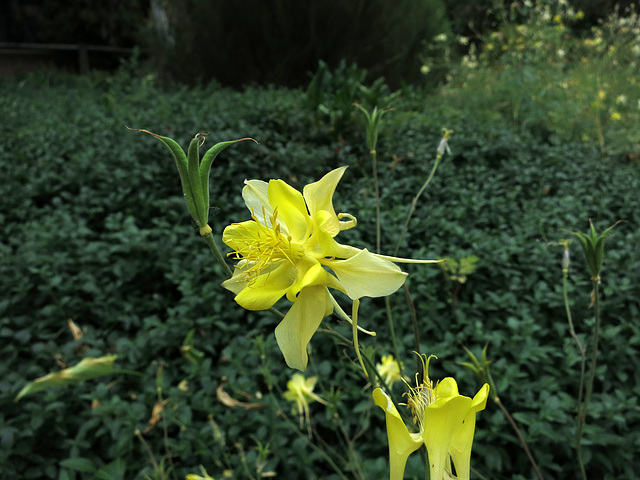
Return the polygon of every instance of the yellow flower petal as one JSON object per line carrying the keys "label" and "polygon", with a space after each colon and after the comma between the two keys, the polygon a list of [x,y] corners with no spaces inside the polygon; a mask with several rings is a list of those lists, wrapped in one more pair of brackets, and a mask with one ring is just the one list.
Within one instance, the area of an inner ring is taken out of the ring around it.
{"label": "yellow flower petal", "polygon": [[436,398],[447,398],[452,397],[460,395],[459,394],[457,383],[454,378],[450,377],[446,377],[435,386],[434,390],[434,394]]}
{"label": "yellow flower petal", "polygon": [[410,454],[422,446],[422,437],[418,434],[410,434],[407,428],[390,398],[380,388],[376,388],[373,393],[374,403],[385,411],[388,441],[389,445],[390,469],[390,480],[402,480],[403,478],[407,459]]}
{"label": "yellow flower petal", "polygon": [[330,274],[324,269],[320,263],[313,263],[310,267],[302,269],[299,267],[311,264],[309,262],[299,262],[296,277],[297,281],[286,294],[290,301],[295,301],[300,291],[306,287],[317,285],[327,286],[332,283]]}
{"label": "yellow flower petal", "polygon": [[424,409],[424,426],[423,439],[428,451],[430,474],[430,479],[442,479],[449,459],[449,449],[454,435],[468,413],[471,403],[471,398],[458,395],[439,399]]}
{"label": "yellow flower petal", "polygon": [[285,317],[275,329],[276,340],[288,366],[302,371],[306,369],[308,358],[306,350],[308,343],[320,324],[323,317],[331,313],[333,309],[326,286],[310,286],[303,289],[298,296],[293,305]]}
{"label": "yellow flower petal", "polygon": [[262,228],[259,224],[252,220],[231,224],[224,229],[222,239],[223,242],[235,251],[241,251],[246,248],[247,244],[253,243],[253,239],[260,234]]}
{"label": "yellow flower petal", "polygon": [[303,190],[304,198],[308,207],[311,218],[314,218],[319,211],[326,211],[329,215],[329,221],[325,223],[325,230],[333,236],[337,235],[340,231],[340,223],[334,209],[332,202],[332,198],[335,192],[337,185],[342,177],[347,166],[336,169],[326,174],[323,178],[316,182],[306,185]]}
{"label": "yellow flower petal", "polygon": [[455,466],[456,471],[456,475],[459,480],[469,480],[470,474],[470,459],[475,429],[476,419],[476,414],[485,408],[489,391],[489,385],[485,383],[471,401],[471,406],[462,424],[452,438],[451,446],[449,452]]}
{"label": "yellow flower petal", "polygon": [[362,297],[377,297],[389,295],[401,287],[405,280],[407,275],[396,265],[371,253],[365,249],[345,260],[330,260],[323,263],[334,271],[338,279],[351,299],[358,299]]}
{"label": "yellow flower petal", "polygon": [[[263,310],[272,307],[287,291],[295,281],[295,268],[289,263],[285,261],[281,261],[277,266],[273,265],[266,269],[251,282],[245,283],[245,287],[236,295],[235,300],[237,303],[248,310]],[[232,279],[223,282],[223,286],[228,289],[233,281],[233,276]]]}
{"label": "yellow flower petal", "polygon": [[268,187],[268,183],[260,180],[245,180],[245,186],[242,191],[242,196],[249,211],[262,221],[262,213],[264,207],[267,218],[269,218],[273,213],[273,209],[269,203],[267,191]]}
{"label": "yellow flower petal", "polygon": [[302,194],[282,180],[271,180],[268,185],[268,194],[269,202],[277,211],[277,217],[287,226],[288,230],[294,241],[304,241],[309,236],[311,225],[311,221]]}
{"label": "yellow flower petal", "polygon": [[237,295],[241,290],[247,286],[247,281],[242,269],[246,268],[248,262],[245,260],[241,260],[238,264],[234,270],[232,277],[226,280],[222,284],[222,286]]}

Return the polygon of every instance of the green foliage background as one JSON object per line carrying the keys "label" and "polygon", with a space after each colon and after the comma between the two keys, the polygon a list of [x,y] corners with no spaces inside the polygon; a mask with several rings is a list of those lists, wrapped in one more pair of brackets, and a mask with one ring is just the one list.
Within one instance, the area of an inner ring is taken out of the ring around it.
{"label": "green foliage background", "polygon": [[[350,165],[335,197],[336,209],[358,216],[359,226],[340,235],[343,242],[370,249],[375,241],[375,211],[363,125],[358,116],[336,123],[302,90],[250,87],[239,93],[213,85],[196,88],[157,86],[152,76],[138,78],[123,70],[116,76],[73,77],[46,73],[0,81],[0,155],[4,181],[0,186],[0,292],[0,477],[5,478],[142,478],[153,473],[150,460],[134,432],[147,428],[157,396],[156,371],[162,365],[168,441],[178,479],[204,465],[216,479],[229,467],[235,479],[256,477],[256,461],[281,478],[333,479],[339,476],[294,428],[299,420],[280,396],[290,375],[272,338],[277,319],[267,312],[244,312],[220,286],[222,276],[184,208],[178,176],[167,150],[153,138],[126,130],[125,125],[170,136],[185,146],[196,132],[209,131],[211,143],[250,135],[262,144],[240,143],[224,151],[213,165],[211,225],[218,236],[228,223],[249,218],[240,195],[244,178],[281,178],[299,188],[339,165]],[[480,385],[456,362],[467,361],[461,343],[478,353],[487,341],[500,397],[521,426],[532,451],[547,478],[575,478],[577,470],[572,445],[580,357],[568,333],[561,292],[561,248],[554,244],[572,231],[584,231],[591,217],[599,230],[624,218],[607,243],[603,284],[603,327],[594,395],[585,432],[585,457],[590,478],[633,478],[640,469],[637,453],[640,449],[640,342],[638,193],[640,182],[637,166],[601,153],[593,144],[540,135],[489,111],[472,111],[407,88],[396,94],[379,138],[384,250],[391,250],[412,198],[430,171],[443,126],[454,129],[451,156],[446,157],[418,207],[400,255],[421,258],[479,256],[477,267],[460,291],[456,309],[452,308],[451,286],[437,266],[408,266],[410,288],[418,311],[423,351],[439,356],[431,371],[433,379],[455,374],[463,394],[472,395]],[[319,333],[313,338],[309,375],[319,376],[318,390],[333,406],[312,405],[313,440],[328,450],[347,477],[384,478],[388,471],[383,413],[374,407],[350,350]],[[502,413],[491,404],[479,415],[472,465],[485,479],[532,478],[531,467]],[[144,372],[144,377],[119,375],[12,400],[25,383],[88,355],[118,354],[117,367]],[[593,316],[589,307],[590,282],[577,246],[573,243],[570,291],[579,335],[587,342]],[[360,339],[381,354],[390,352],[383,300],[364,299],[360,316],[363,327],[376,330],[378,337]],[[402,294],[391,298],[407,373],[413,371],[413,334]],[[179,352],[189,329],[196,329],[194,347],[205,353],[205,361],[194,367]],[[161,422],[143,436],[167,469]],[[237,400],[265,404],[259,409],[229,408],[216,399],[219,386]],[[424,478],[418,455],[408,464],[407,478]],[[86,331],[83,338],[75,341],[66,325],[69,318]],[[349,329],[332,318],[326,322],[348,336]],[[208,415],[217,423],[223,436],[216,436]],[[332,108],[330,91],[322,100],[327,110]]]}

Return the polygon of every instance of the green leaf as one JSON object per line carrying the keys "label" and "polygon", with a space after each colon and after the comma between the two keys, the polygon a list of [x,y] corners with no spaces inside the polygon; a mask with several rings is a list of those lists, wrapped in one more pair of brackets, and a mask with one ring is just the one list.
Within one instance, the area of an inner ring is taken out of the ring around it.
{"label": "green leaf", "polygon": [[67,468],[80,472],[91,473],[95,472],[96,468],[91,460],[87,458],[81,457],[73,457],[75,458],[70,458],[60,461],[60,465]]}
{"label": "green leaf", "polygon": [[191,141],[188,150],[188,177],[196,213],[194,218],[200,227],[207,225],[208,221],[208,214],[209,208],[208,201],[205,203],[202,185],[200,181],[199,170],[199,154],[198,147],[203,138],[201,134],[197,134]]}
{"label": "green leaf", "polygon": [[188,211],[195,220],[198,221],[198,213],[194,202],[193,193],[190,183],[189,178],[188,160],[182,148],[171,138],[161,136],[146,130],[138,129],[133,129],[140,132],[147,133],[160,140],[170,151],[175,161],[178,170],[185,199]]}
{"label": "green leaf", "polygon": [[210,148],[203,157],[199,167],[199,179],[204,203],[208,209],[209,207],[210,171],[213,162],[219,153],[232,144],[247,140],[252,140],[257,143],[259,143],[251,138],[243,138],[237,140],[222,142],[218,143]]}
{"label": "green leaf", "polygon": [[121,480],[125,478],[126,468],[126,462],[120,458],[116,458],[115,460],[104,466],[95,472],[95,477],[99,479],[106,480]]}
{"label": "green leaf", "polygon": [[96,358],[85,358],[74,366],[39,378],[27,384],[17,395],[15,401],[19,400],[24,396],[49,388],[62,386],[95,378],[101,376],[118,372],[113,368],[113,364],[117,357],[115,354]]}

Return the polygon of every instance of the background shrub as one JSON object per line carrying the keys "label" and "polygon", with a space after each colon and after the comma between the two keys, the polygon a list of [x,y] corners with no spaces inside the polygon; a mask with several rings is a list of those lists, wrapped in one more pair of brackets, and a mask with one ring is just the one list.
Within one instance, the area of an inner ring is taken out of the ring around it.
{"label": "background shrub", "polygon": [[163,67],[174,79],[192,84],[199,79],[206,80],[214,78],[226,85],[260,84],[301,85],[308,81],[308,73],[316,70],[319,60],[323,60],[332,68],[344,59],[348,64],[355,63],[370,71],[372,78],[383,76],[392,87],[419,79],[419,55],[424,48],[424,43],[436,34],[449,30],[442,0],[399,1],[392,3],[379,0],[373,1],[337,2],[325,1],[306,3],[293,0],[243,1],[236,2],[191,0],[170,0],[167,11],[173,43],[163,48],[153,47]]}
{"label": "background shrub", "polygon": [[[217,479],[228,468],[236,478],[256,477],[258,469],[286,478],[339,478],[335,470],[296,428],[298,418],[281,397],[291,373],[285,366],[272,334],[277,320],[267,312],[245,312],[220,285],[221,275],[187,215],[174,166],[166,150],[152,138],[129,131],[123,126],[142,127],[173,137],[184,146],[197,131],[210,131],[207,142],[252,136],[262,144],[241,143],[224,151],[213,165],[211,225],[218,234],[226,224],[248,218],[240,194],[244,178],[281,178],[298,188],[340,165],[351,165],[336,194],[335,207],[358,216],[358,227],[343,233],[345,243],[372,248],[375,224],[368,155],[360,116],[352,116],[340,139],[331,133],[332,116],[317,115],[304,90],[250,88],[241,93],[216,86],[168,89],[157,85],[153,77],[133,78],[124,69],[119,75],[76,77],[45,73],[0,82],[0,157],[7,182],[0,184],[0,354],[0,475],[4,478],[142,478],[153,475],[152,464],[135,432],[139,430],[158,462],[181,478],[201,464]],[[516,418],[546,478],[573,478],[576,470],[572,445],[579,356],[568,334],[560,284],[562,248],[554,245],[570,231],[584,230],[590,217],[599,229],[624,218],[608,241],[603,282],[603,323],[595,390],[585,433],[585,456],[590,477],[607,479],[632,478],[640,467],[635,454],[640,447],[639,365],[640,307],[635,289],[640,269],[637,197],[640,180],[637,168],[587,142],[554,142],[537,130],[518,126],[491,111],[481,111],[406,88],[391,100],[396,110],[385,115],[379,143],[384,249],[392,248],[411,199],[429,173],[443,125],[455,129],[451,149],[421,202],[399,254],[421,258],[478,256],[477,267],[453,299],[452,285],[437,266],[408,266],[409,284],[420,320],[421,351],[438,355],[431,376],[456,375],[462,392],[470,395],[478,388],[471,374],[455,363],[467,360],[460,343],[478,353],[487,341],[500,397]],[[361,380],[352,351],[320,333],[312,341],[309,374],[319,377],[317,390],[332,406],[311,405],[314,444],[327,451],[343,473],[358,478],[383,478],[387,473],[385,424]],[[502,414],[491,403],[479,417],[472,466],[486,478],[531,478],[529,463]],[[13,400],[25,383],[89,355],[118,354],[117,367],[142,372],[142,377],[121,374]],[[588,308],[590,285],[580,254],[573,245],[570,290],[578,333],[587,342],[593,318]],[[383,301],[365,298],[360,315],[363,326],[377,330],[378,337],[360,339],[379,354],[390,352]],[[391,299],[402,356],[409,373],[412,369],[413,334],[403,298],[399,294]],[[163,424],[152,422],[159,366],[171,462],[166,453]],[[191,365],[179,350],[191,329],[195,330],[194,347],[204,353],[203,363]],[[259,409],[232,408],[220,401],[220,388],[237,401],[263,404]],[[419,456],[408,464],[407,478],[424,477]],[[348,337],[350,327],[330,318],[325,323]],[[67,323],[71,318],[84,333],[75,340]]]}

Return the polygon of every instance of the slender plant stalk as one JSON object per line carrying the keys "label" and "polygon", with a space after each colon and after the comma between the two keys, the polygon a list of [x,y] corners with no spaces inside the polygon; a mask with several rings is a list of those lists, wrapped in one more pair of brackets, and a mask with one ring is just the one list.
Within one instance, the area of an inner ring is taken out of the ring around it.
{"label": "slender plant stalk", "polygon": [[[527,456],[539,479],[540,480],[544,480],[539,468],[536,463],[521,432],[515,421],[501,401],[497,393],[497,389],[495,383],[488,367],[488,363],[485,364],[484,372],[486,376],[486,381],[489,385],[491,394],[494,401],[501,410],[511,425],[519,440]],[[483,362],[486,361],[483,351]]]}
{"label": "slender plant stalk", "polygon": [[279,416],[295,431],[302,440],[306,442],[308,446],[318,453],[334,470],[337,474],[342,480],[349,480],[339,467],[327,453],[316,445],[290,420],[281,412],[279,412]]}
{"label": "slender plant stalk", "polygon": [[529,449],[527,444],[518,427],[515,421],[510,414],[506,408],[501,402],[499,397],[495,397],[494,401],[498,406],[501,410],[510,423],[518,438],[530,461],[537,475],[540,480],[544,480],[542,475]]}
{"label": "slender plant stalk", "polygon": [[169,461],[171,468],[171,472],[173,473],[175,469],[175,466],[173,462],[171,451],[169,447],[168,436],[168,431],[166,419],[166,415],[164,409],[162,395],[162,383],[163,367],[161,364],[158,368],[157,386],[156,390],[157,394],[157,401],[162,409],[162,413],[163,437],[163,441],[167,457]]}
{"label": "slender plant stalk", "polygon": [[[377,170],[377,152],[373,148],[370,152],[372,167],[372,173],[374,188],[374,193],[376,204],[376,253],[380,254],[381,248],[381,224],[380,205],[379,184]],[[395,332],[395,328],[391,308],[389,296],[385,296],[385,304],[392,344],[396,360],[402,372],[402,361],[398,347],[398,344]]]}
{"label": "slender plant stalk", "polygon": [[575,441],[577,458],[583,480],[586,480],[586,473],[582,456],[582,450],[581,446],[582,436],[582,425],[584,421],[582,408],[586,365],[586,349],[576,334],[573,323],[569,303],[567,288],[567,280],[568,272],[564,270],[563,277],[563,292],[566,312],[569,325],[570,333],[577,345],[581,356],[581,367],[579,387],[576,435]]}
{"label": "slender plant stalk", "polygon": [[139,429],[136,429],[135,434],[138,437],[146,451],[153,465],[155,472],[159,474],[159,475],[162,480],[166,480],[166,478],[163,471],[160,467],[156,460],[154,455],[147,443],[144,439]]}
{"label": "slender plant stalk", "polygon": [[584,401],[585,405],[585,414],[591,396],[596,370],[597,350],[598,346],[600,317],[599,304],[599,279],[593,279],[592,281],[594,296],[594,301],[593,305],[595,316],[595,321],[593,337],[593,348],[588,382]]}
{"label": "slender plant stalk", "polygon": [[420,198],[433,177],[440,162],[442,158],[442,154],[437,154],[434,165],[428,177],[416,195],[412,200],[408,215],[406,219],[395,247],[393,256],[397,256],[400,246],[407,232],[409,223],[414,213],[417,206],[417,203]]}
{"label": "slender plant stalk", "polygon": [[[586,422],[586,417],[593,388],[593,383],[595,378],[596,368],[597,353],[599,334],[600,315],[599,306],[599,277],[592,278],[593,292],[593,305],[595,317],[592,345],[592,354],[589,373],[584,400],[579,406],[578,423],[576,437],[579,449],[581,446],[581,440],[584,426]],[[578,459],[583,480],[587,479],[586,471],[584,467],[581,450],[578,450]]]}
{"label": "slender plant stalk", "polygon": [[372,164],[372,172],[374,187],[374,192],[376,204],[376,253],[380,254],[381,246],[381,224],[380,205],[379,184],[377,170],[377,154],[376,150],[371,150],[370,153]]}
{"label": "slender plant stalk", "polygon": [[[396,244],[393,256],[397,256],[402,241],[407,232],[409,223],[414,212],[418,201],[421,196],[433,177],[443,154],[438,153],[433,167],[427,179],[417,194],[412,201],[408,215]],[[420,354],[420,340],[415,307],[412,300],[407,286],[403,285],[406,298],[408,303],[413,325],[414,335],[414,347],[416,352]],[[385,297],[385,303],[394,352],[401,369],[403,364],[398,349],[389,297]],[[417,372],[420,372],[420,362],[418,356],[417,363]],[[376,191],[376,199],[378,199],[377,189]],[[373,182],[377,186],[377,180]],[[379,215],[378,217],[378,228],[379,226]],[[379,202],[376,204],[379,206]]]}
{"label": "slender plant stalk", "polygon": [[203,237],[210,249],[215,259],[222,269],[227,278],[232,277],[232,271],[226,262],[223,256],[217,246],[213,238],[212,232],[210,232],[206,235],[203,235]]}
{"label": "slender plant stalk", "polygon": [[250,480],[255,480],[255,479],[248,465],[246,460],[246,456],[242,444],[238,442],[237,444],[236,442],[236,448],[239,454],[241,459],[241,463],[245,472],[247,476]]}
{"label": "slender plant stalk", "polygon": [[420,356],[420,339],[417,316],[415,306],[412,299],[409,289],[404,283],[403,285],[404,292],[409,308],[410,314],[412,321],[414,333],[414,351],[418,354],[416,359],[417,365],[416,372],[418,372],[419,377],[418,382],[422,383],[424,376],[424,372],[422,372],[422,364]]}

